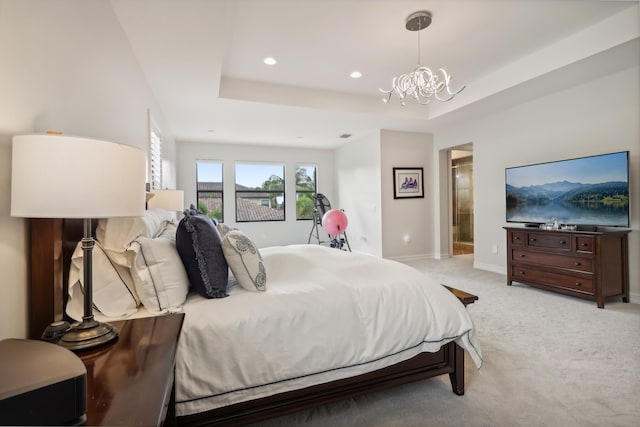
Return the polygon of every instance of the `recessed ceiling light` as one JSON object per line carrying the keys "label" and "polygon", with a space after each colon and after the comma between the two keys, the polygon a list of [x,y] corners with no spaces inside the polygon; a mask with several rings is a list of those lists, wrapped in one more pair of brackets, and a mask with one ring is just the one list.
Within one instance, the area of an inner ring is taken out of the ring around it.
{"label": "recessed ceiling light", "polygon": [[356,70],[355,70],[351,72],[350,77],[354,79],[358,79],[362,77],[362,73],[360,71]]}
{"label": "recessed ceiling light", "polygon": [[267,57],[262,61],[267,65],[274,65],[278,62],[277,61],[275,58],[271,57]]}

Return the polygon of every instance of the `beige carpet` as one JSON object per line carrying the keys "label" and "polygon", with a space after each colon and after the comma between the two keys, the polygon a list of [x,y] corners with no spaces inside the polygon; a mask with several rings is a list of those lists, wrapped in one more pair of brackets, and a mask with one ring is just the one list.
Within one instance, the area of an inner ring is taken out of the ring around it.
{"label": "beige carpet", "polygon": [[531,288],[523,285],[506,286],[505,276],[472,268],[472,255],[465,255],[442,261],[430,260],[407,263],[428,274],[434,275],[442,282],[478,295],[480,300],[469,306],[483,350],[484,364],[478,371],[467,355],[465,396],[452,394],[448,376],[419,382],[264,422],[261,426],[583,426],[640,426],[640,304],[625,304],[616,299],[608,300],[604,310],[598,309],[595,303]]}

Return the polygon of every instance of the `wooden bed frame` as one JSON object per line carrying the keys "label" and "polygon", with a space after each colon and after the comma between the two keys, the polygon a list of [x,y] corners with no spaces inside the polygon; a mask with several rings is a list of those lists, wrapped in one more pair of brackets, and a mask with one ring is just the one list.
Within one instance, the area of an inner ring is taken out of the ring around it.
{"label": "wooden bed frame", "polygon": [[[385,368],[361,375],[237,404],[197,414],[177,418],[178,425],[243,425],[376,391],[406,383],[442,375],[449,374],[453,392],[459,395],[464,395],[464,350],[452,341],[435,353],[421,353],[413,358]],[[71,256],[77,243],[82,237],[82,220],[42,219],[30,219],[29,223],[30,237],[30,273],[29,334],[31,339],[39,339],[46,326],[52,322],[65,318],[64,307],[67,300],[68,274]]]}

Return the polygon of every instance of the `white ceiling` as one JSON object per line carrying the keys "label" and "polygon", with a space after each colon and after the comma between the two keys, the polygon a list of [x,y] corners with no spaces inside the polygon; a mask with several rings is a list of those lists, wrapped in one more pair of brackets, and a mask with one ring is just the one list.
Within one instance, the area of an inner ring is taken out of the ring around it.
{"label": "white ceiling", "polygon": [[[338,136],[351,133],[354,138],[381,129],[429,132],[441,125],[491,112],[607,73],[638,64],[638,1],[574,0],[130,0],[111,0],[112,7],[148,80],[171,134],[179,141],[223,142],[334,148],[346,141]],[[411,71],[418,63],[418,33],[405,30],[405,17],[418,10],[429,10],[434,17],[431,26],[420,33],[422,65],[448,68],[454,89],[465,84],[465,91],[448,103],[400,106],[397,101],[384,104],[378,88],[388,89],[393,76]],[[270,68],[261,61],[267,56],[274,56],[279,62]],[[362,79],[352,80],[348,74],[357,69],[363,73]]]}

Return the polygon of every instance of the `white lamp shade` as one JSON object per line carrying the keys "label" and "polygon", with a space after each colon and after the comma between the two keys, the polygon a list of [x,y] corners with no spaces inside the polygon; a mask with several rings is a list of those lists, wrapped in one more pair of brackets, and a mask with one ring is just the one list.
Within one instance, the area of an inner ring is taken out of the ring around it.
{"label": "white lamp shade", "polygon": [[145,200],[145,153],[138,148],[111,142],[85,138],[60,135],[22,135],[13,137],[12,158],[11,215],[17,217],[40,218],[98,218],[136,216],[144,216]]}
{"label": "white lamp shade", "polygon": [[169,211],[182,211],[184,208],[184,191],[180,190],[166,189],[158,189],[150,191],[153,197],[151,197],[148,202],[148,208],[160,208]]}

